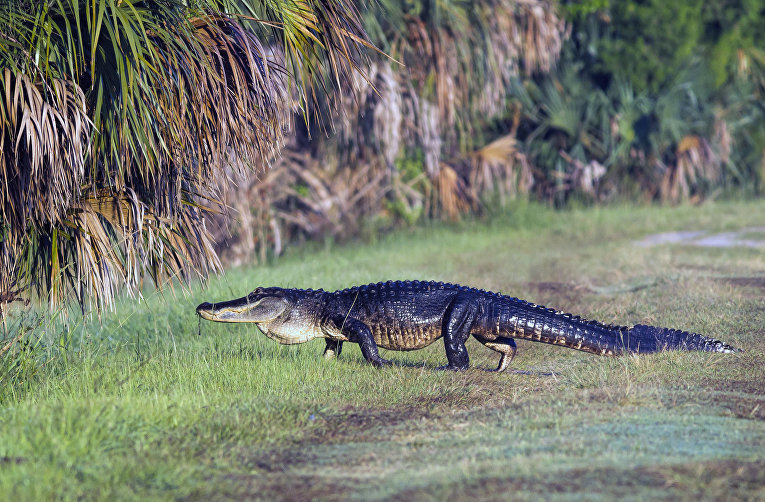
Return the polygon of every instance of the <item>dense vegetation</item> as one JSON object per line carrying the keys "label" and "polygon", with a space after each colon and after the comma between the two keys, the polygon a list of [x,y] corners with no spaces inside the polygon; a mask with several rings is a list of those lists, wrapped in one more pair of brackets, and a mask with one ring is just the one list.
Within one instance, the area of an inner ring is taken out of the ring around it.
{"label": "dense vegetation", "polygon": [[583,192],[595,200],[610,200],[621,194],[674,202],[705,197],[724,189],[735,189],[749,194],[762,192],[765,172],[765,52],[760,48],[765,47],[765,2],[709,2],[686,0],[677,2],[572,2],[561,7],[571,23],[572,33],[555,72],[526,84],[517,95],[524,105],[526,126],[521,135],[534,163],[547,173],[547,196],[559,202]]}
{"label": "dense vegetation", "polygon": [[[548,72],[556,62],[566,35],[566,26],[549,0],[415,1],[391,0],[364,5],[364,26],[371,38],[388,56],[374,55],[366,72],[368,79],[356,78],[341,97],[342,121],[311,123],[312,137],[299,121],[295,136],[268,176],[243,180],[229,202],[238,212],[235,228],[223,228],[218,235],[219,250],[231,261],[248,260],[256,250],[263,258],[273,247],[278,253],[283,243],[306,238],[346,237],[424,218],[458,218],[460,214],[480,208],[479,196],[498,191],[503,200],[531,187],[531,167],[524,152],[517,145],[513,131],[487,132],[486,126],[502,119],[514,108],[507,106],[515,78]],[[316,134],[317,130],[329,132],[327,136]]]}
{"label": "dense vegetation", "polygon": [[183,0],[17,0],[0,2],[0,207],[0,318],[3,304],[36,296],[55,305],[63,299],[75,299],[84,307],[109,305],[118,286],[135,291],[146,275],[159,285],[171,278],[203,277],[220,266],[202,219],[202,212],[217,204],[218,192],[230,175],[261,170],[278,151],[296,105],[314,102],[319,91],[343,83],[360,59],[359,48],[368,44],[353,3],[341,0],[202,0],[190,2]]}
{"label": "dense vegetation", "polygon": [[[765,169],[765,31],[762,1],[707,3],[699,0],[634,2],[529,0],[336,2],[208,1],[196,3],[110,0],[26,2],[5,2],[0,10],[0,80],[6,92],[0,103],[0,179],[5,189],[0,197],[0,304],[37,297],[53,303],[75,297],[83,307],[107,305],[120,285],[135,291],[146,274],[158,285],[175,276],[187,280],[220,269],[219,255],[231,263],[280,253],[285,244],[306,239],[347,238],[432,218],[456,219],[466,212],[482,212],[520,196],[555,204],[607,202],[626,198],[675,202],[729,193],[761,194]],[[235,210],[210,219],[209,211],[222,195]]]}
{"label": "dense vegetation", "polygon": [[230,260],[248,260],[297,239],[354,236],[427,218],[457,218],[465,212],[487,210],[520,195],[561,206],[574,201],[585,204],[624,200],[677,202],[727,194],[762,194],[765,174],[765,26],[765,1],[705,2],[699,0],[628,2],[597,0],[553,4],[542,1],[421,2],[386,1],[372,4],[365,10],[364,25],[375,43],[405,67],[384,58],[373,59],[369,81],[356,80],[361,99],[346,99],[344,121],[325,125],[330,137],[316,134],[309,143],[301,131],[268,177],[244,183],[231,203],[238,211],[234,227],[217,235],[219,249]]}

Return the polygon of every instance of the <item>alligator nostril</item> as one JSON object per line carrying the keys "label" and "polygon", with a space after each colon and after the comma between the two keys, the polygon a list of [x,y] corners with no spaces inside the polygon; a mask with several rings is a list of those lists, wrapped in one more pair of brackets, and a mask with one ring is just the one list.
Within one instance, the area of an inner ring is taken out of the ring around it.
{"label": "alligator nostril", "polygon": [[203,311],[212,310],[213,305],[210,303],[206,302],[201,304],[196,308],[197,315],[198,314],[200,314],[202,310]]}

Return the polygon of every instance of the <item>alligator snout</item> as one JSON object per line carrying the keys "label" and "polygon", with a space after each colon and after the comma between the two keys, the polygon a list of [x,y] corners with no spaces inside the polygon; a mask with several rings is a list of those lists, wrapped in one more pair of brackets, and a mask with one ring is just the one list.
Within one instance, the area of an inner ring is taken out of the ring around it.
{"label": "alligator snout", "polygon": [[205,313],[210,314],[211,312],[214,308],[213,304],[206,302],[205,302],[201,304],[196,308],[196,313],[201,316]]}

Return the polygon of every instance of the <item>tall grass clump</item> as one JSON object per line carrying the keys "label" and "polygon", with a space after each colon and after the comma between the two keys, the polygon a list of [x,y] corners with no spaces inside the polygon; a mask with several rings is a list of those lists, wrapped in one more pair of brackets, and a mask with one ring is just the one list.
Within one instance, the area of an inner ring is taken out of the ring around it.
{"label": "tall grass clump", "polygon": [[27,311],[2,319],[0,327],[0,404],[5,405],[22,400],[28,392],[36,388],[40,380],[50,376],[44,368],[53,361],[56,366],[64,351],[69,349],[71,338],[69,329],[61,326],[57,321],[58,316]]}

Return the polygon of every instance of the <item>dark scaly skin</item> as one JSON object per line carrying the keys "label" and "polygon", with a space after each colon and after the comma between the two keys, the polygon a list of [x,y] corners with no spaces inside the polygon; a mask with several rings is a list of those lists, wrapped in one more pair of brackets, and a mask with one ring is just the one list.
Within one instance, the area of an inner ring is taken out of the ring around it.
{"label": "dark scaly skin", "polygon": [[608,326],[499,294],[441,282],[391,281],[332,292],[276,288],[258,288],[246,297],[216,304],[204,303],[197,308],[198,315],[210,320],[224,322],[255,322],[267,336],[285,344],[301,343],[317,337],[326,338],[325,357],[338,356],[345,341],[359,344],[365,359],[376,366],[391,364],[379,356],[378,347],[393,350],[416,350],[427,346],[443,336],[448,363],[445,369],[463,370],[470,365],[465,343],[470,335],[502,355],[496,372],[506,370],[516,352],[515,337],[603,355],[617,355],[625,352],[640,353],[671,349],[734,352],[734,348],[720,341],[683,331],[638,325],[632,327]]}

